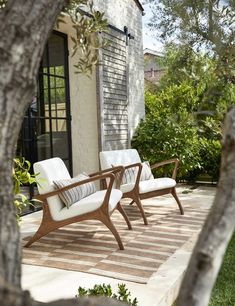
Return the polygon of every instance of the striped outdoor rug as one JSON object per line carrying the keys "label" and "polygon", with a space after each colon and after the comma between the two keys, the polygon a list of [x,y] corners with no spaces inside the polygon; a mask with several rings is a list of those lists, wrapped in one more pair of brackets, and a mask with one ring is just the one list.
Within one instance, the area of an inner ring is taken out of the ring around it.
{"label": "striped outdoor rug", "polygon": [[129,231],[124,220],[118,211],[114,212],[112,219],[115,224],[124,244],[125,250],[123,251],[119,250],[116,241],[110,231],[98,221],[85,221],[67,226],[57,230],[40,239],[29,248],[23,248],[23,264],[36,265],[90,273],[140,283],[146,283],[153,273],[156,272],[160,265],[164,262],[194,234],[200,231],[203,222],[208,212],[208,209],[195,208],[195,206],[184,205],[185,215],[181,216],[176,206],[172,206],[164,205],[160,206],[144,205],[147,217],[150,224],[145,227],[139,212],[135,205],[123,205],[133,225],[133,230]]}

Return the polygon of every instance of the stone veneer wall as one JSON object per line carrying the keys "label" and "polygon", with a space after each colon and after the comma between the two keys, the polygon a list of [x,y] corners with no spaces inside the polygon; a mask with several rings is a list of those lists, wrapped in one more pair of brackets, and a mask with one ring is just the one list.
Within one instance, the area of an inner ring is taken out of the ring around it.
{"label": "stone veneer wall", "polygon": [[145,115],[144,100],[144,69],[143,48],[142,25],[142,12],[134,0],[121,0],[117,1],[105,0],[94,0],[95,7],[99,10],[104,12],[110,24],[122,30],[124,29],[124,25],[128,27],[128,32],[135,38],[128,41],[128,48],[129,78],[128,82],[129,92],[129,102],[128,106],[129,124],[129,136],[132,138],[134,131],[140,120]]}

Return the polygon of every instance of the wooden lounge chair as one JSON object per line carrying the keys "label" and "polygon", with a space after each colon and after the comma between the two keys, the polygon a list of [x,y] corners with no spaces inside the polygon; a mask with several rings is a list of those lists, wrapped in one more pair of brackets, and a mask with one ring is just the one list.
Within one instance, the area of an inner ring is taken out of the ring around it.
{"label": "wooden lounge chair", "polygon": [[141,200],[162,195],[168,194],[172,194],[176,201],[178,205],[181,214],[184,214],[183,208],[177,195],[176,190],[176,180],[177,170],[179,163],[179,159],[173,159],[160,162],[155,164],[151,166],[151,169],[155,169],[162,166],[172,163],[175,164],[171,178],[166,177],[160,178],[153,178],[146,180],[141,180],[141,173],[143,165],[137,150],[133,149],[125,149],[127,150],[122,150],[106,151],[100,152],[100,161],[101,169],[105,169],[114,166],[121,165],[125,167],[125,171],[128,171],[128,169],[134,169],[135,177],[131,183],[121,184],[120,188],[123,193],[123,198],[130,198],[133,200],[132,203],[136,203],[140,211],[144,221],[144,224],[147,225],[148,223],[143,206]]}
{"label": "wooden lounge chair", "polygon": [[[65,187],[55,190],[54,181],[57,180],[71,179],[68,171],[63,161],[59,158],[53,158],[47,160],[41,161],[34,164],[34,172],[38,173],[38,186],[39,194],[36,198],[43,202],[43,215],[40,227],[35,234],[24,247],[29,247],[34,242],[54,230],[69,224],[85,220],[95,219],[101,221],[113,234],[121,250],[124,249],[121,239],[110,217],[113,211],[117,208],[124,218],[127,224],[129,229],[132,229],[128,218],[119,202],[122,196],[122,191],[113,188],[113,184],[115,179],[115,173],[125,171],[121,166],[91,174],[89,178],[69,185]],[[109,183],[106,190],[97,191],[73,204],[68,208],[66,207],[58,195],[72,188],[96,181],[102,180],[103,179],[109,179]]]}

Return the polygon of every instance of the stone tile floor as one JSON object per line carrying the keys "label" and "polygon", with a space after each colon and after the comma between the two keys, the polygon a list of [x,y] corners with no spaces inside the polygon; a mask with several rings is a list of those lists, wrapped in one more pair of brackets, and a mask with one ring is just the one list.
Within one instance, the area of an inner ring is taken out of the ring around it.
{"label": "stone tile floor", "polygon": [[[193,234],[190,239],[164,262],[152,276],[146,284],[140,284],[126,281],[122,281],[108,277],[85,273],[30,265],[23,265],[22,270],[22,284],[23,288],[29,290],[31,294],[36,300],[44,302],[62,298],[70,298],[75,296],[79,286],[90,288],[97,284],[111,284],[115,291],[118,283],[125,283],[131,292],[132,297],[137,297],[140,306],[171,306],[177,295],[182,278],[197,238],[197,234]],[[190,205],[190,207],[203,210],[206,210],[210,208],[217,188],[212,187],[200,186],[195,189],[189,189],[190,186],[181,185],[176,189],[183,205]],[[41,212],[38,212],[24,217],[21,229],[22,237],[30,236],[36,231],[35,220],[41,217]],[[164,202],[171,207],[175,207],[176,203],[171,195],[167,195],[160,197],[154,198],[143,201],[144,204],[161,206]],[[181,193],[188,190],[192,191],[188,193]]]}

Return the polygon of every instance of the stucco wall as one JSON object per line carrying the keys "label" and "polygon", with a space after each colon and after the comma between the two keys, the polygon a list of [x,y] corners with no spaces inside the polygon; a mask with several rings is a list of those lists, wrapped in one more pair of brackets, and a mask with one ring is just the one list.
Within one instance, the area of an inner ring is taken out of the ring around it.
{"label": "stucco wall", "polygon": [[[68,17],[67,24],[61,24],[59,31],[68,34],[68,46],[70,54],[69,59],[70,94],[72,121],[72,143],[73,165],[73,171],[74,175],[83,171],[90,172],[98,170],[99,166],[99,161],[98,157],[99,145],[97,114],[96,75],[95,71],[90,78],[82,75],[77,75],[73,66],[76,62],[78,55],[71,57],[73,44],[70,38],[73,29]],[[129,125],[130,137],[132,137],[135,128],[138,124],[139,120],[144,117],[144,69],[143,52],[142,29],[142,13],[136,4],[134,0],[121,0],[117,1],[103,0],[94,0],[96,8],[106,13],[109,23],[122,30],[127,26],[130,34],[134,36],[134,39],[129,40],[128,52],[129,72],[129,103],[128,107],[129,117]]]}
{"label": "stucco wall", "polygon": [[135,128],[138,124],[141,118],[143,118],[145,114],[144,103],[144,69],[143,48],[142,25],[142,12],[136,4],[134,0],[121,0],[117,1],[103,0],[94,0],[95,6],[99,10],[104,12],[110,24],[122,30],[123,30],[126,25],[130,34],[134,36],[134,39],[129,40],[128,52],[129,72],[129,104],[128,108],[129,116],[129,123],[130,137],[132,137]]}
{"label": "stucco wall", "polygon": [[98,149],[98,134],[97,111],[96,82],[96,73],[94,72],[89,79],[86,75],[74,74],[75,70],[73,65],[76,64],[76,60],[78,59],[78,54],[71,58],[73,44],[70,37],[73,30],[71,23],[67,17],[66,20],[66,24],[61,24],[59,30],[61,32],[68,34],[69,62],[70,97],[72,121],[72,144],[73,166],[73,174],[75,175],[83,171],[90,173],[99,170]]}

